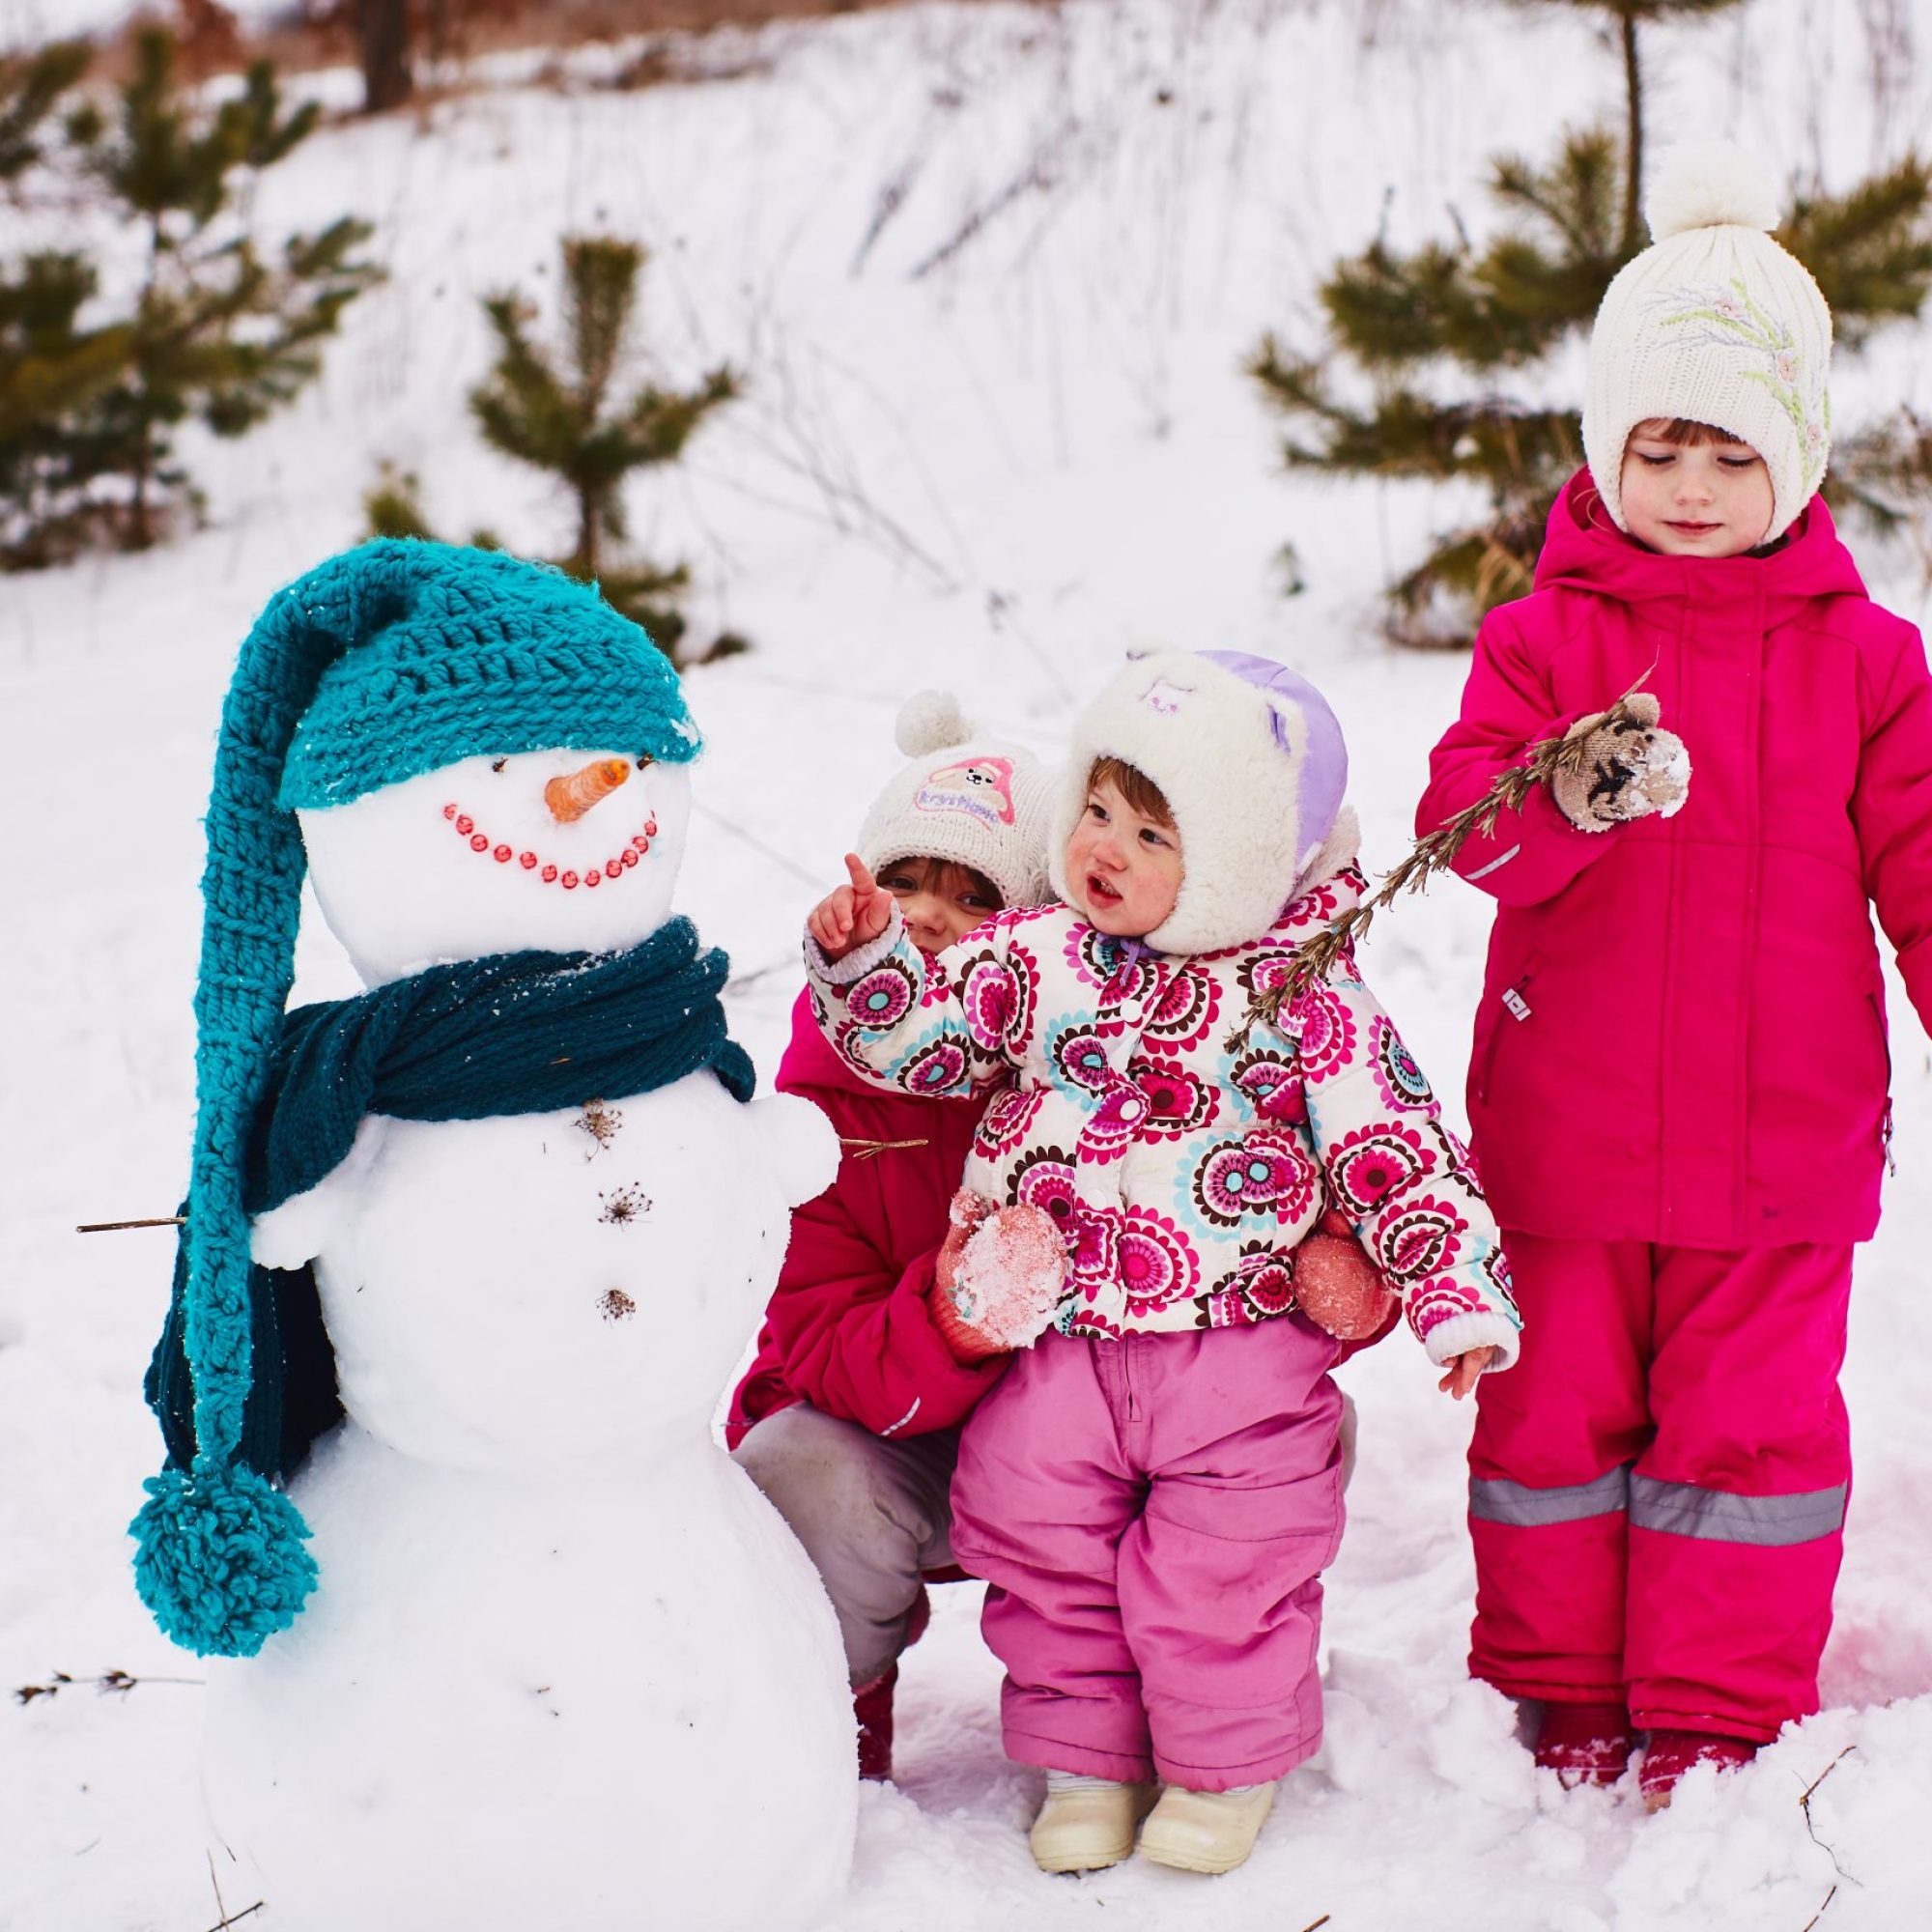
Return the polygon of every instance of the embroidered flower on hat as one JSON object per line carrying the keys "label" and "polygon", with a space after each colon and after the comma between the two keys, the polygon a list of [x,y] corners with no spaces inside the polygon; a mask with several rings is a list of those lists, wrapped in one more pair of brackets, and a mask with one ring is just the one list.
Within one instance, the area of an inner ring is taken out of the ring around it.
{"label": "embroidered flower on hat", "polygon": [[1762,385],[1790,419],[1800,438],[1804,489],[1812,489],[1821,475],[1828,437],[1823,420],[1830,407],[1821,382],[1816,385],[1815,413],[1804,354],[1790,324],[1773,312],[1769,291],[1756,296],[1741,273],[1724,285],[1676,288],[1654,297],[1646,306],[1658,329],[1680,331],[1679,342],[1735,353],[1747,364],[1739,372],[1740,380]]}

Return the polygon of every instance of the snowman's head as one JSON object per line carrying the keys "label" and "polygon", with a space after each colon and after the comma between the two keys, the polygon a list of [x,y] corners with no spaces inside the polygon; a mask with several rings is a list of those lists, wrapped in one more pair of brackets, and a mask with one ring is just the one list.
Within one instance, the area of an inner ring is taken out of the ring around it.
{"label": "snowman's head", "polygon": [[156,1478],[138,1524],[138,1585],[164,1631],[194,1650],[247,1655],[298,1613],[315,1579],[301,1523],[243,1423],[257,1380],[281,1374],[273,1351],[255,1349],[243,1179],[247,1151],[291,983],[301,882],[311,855],[325,910],[368,978],[383,981],[424,965],[506,951],[616,951],[645,939],[666,918],[686,825],[685,767],[700,748],[675,671],[642,630],[561,572],[500,554],[425,542],[378,540],[331,558],[274,595],[243,641],[224,706],[207,823],[203,944],[195,999],[197,1112],[179,1307],[193,1398],[193,1462]]}
{"label": "snowman's head", "polygon": [[349,804],[298,812],[311,876],[323,912],[366,981],[374,985],[444,962],[519,950],[608,952],[639,945],[667,920],[685,842],[691,798],[688,767],[613,748],[574,748],[474,756],[369,792]]}

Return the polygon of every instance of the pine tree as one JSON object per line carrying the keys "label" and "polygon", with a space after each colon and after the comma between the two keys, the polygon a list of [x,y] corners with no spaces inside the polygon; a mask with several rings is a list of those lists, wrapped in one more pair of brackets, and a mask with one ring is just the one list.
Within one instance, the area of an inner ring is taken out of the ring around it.
{"label": "pine tree", "polygon": [[96,271],[77,255],[47,250],[25,257],[16,268],[0,270],[0,567],[39,566],[62,560],[89,544],[97,534],[86,489],[105,469],[99,441],[76,425],[90,405],[122,377],[128,359],[132,332],[126,323],[84,328],[78,315],[96,294]]}
{"label": "pine tree", "polygon": [[176,41],[164,28],[147,28],[133,40],[133,71],[120,87],[112,119],[89,108],[69,118],[87,171],[146,238],[143,276],[128,323],[131,340],[126,374],[95,399],[75,428],[100,456],[95,474],[121,479],[118,535],[129,549],[153,542],[167,512],[194,500],[191,484],[173,457],[173,431],[191,418],[222,437],[242,435],[294,397],[319,372],[319,343],[336,329],[343,309],[381,275],[355,254],[373,231],[367,223],[346,216],[317,232],[290,237],[275,259],[263,255],[234,212],[245,187],[307,138],[319,116],[312,102],[286,111],[271,65],[251,65],[241,93],[209,111],[185,99],[177,83]]}
{"label": "pine tree", "polygon": [[43,159],[42,130],[66,94],[83,76],[91,63],[91,50],[84,42],[62,42],[22,56],[0,56],[0,183],[12,186]]}
{"label": "pine tree", "polygon": [[[85,452],[66,434],[64,420],[102,392],[123,369],[128,350],[128,331],[120,325],[82,327],[79,314],[98,293],[96,272],[78,254],[46,248],[0,266],[0,567],[66,554],[84,535],[52,514],[65,478],[86,463]],[[86,43],[69,42],[0,61],[0,186],[15,201],[26,201],[28,181],[50,162],[47,136],[64,99],[91,65]]]}
{"label": "pine tree", "polygon": [[[1640,26],[1672,17],[1717,14],[1744,0],[1514,0],[1518,6],[1567,6],[1607,16],[1622,56],[1626,88],[1623,128],[1573,131],[1547,164],[1502,156],[1492,163],[1488,187],[1504,219],[1495,238],[1480,248],[1464,235],[1402,255],[1378,239],[1357,257],[1339,263],[1321,291],[1328,340],[1307,355],[1265,336],[1248,365],[1265,397],[1292,424],[1281,450],[1288,468],[1328,474],[1476,481],[1488,490],[1489,515],[1439,538],[1429,554],[1390,588],[1390,635],[1416,644],[1464,644],[1487,609],[1529,590],[1551,501],[1582,458],[1577,413],[1510,394],[1507,382],[1589,327],[1610,279],[1644,244],[1640,191],[1646,139]],[[1812,195],[1796,201],[1777,238],[1813,270],[1833,311],[1840,345],[1853,348],[1885,322],[1917,314],[1932,285],[1932,170],[1913,156],[1889,172],[1839,196]],[[1452,397],[1451,370],[1477,379],[1475,393]],[[1336,366],[1352,364],[1358,380],[1342,388]]]}
{"label": "pine tree", "polygon": [[[562,341],[553,349],[533,340],[534,307],[514,290],[489,297],[483,304],[499,350],[495,367],[469,398],[479,429],[494,448],[558,477],[572,497],[577,518],[576,545],[559,566],[574,577],[598,582],[609,602],[639,623],[668,654],[678,660],[687,625],[679,605],[690,582],[688,568],[614,558],[606,550],[630,536],[623,486],[634,471],[677,462],[702,420],[741,392],[729,366],[715,367],[688,392],[646,384],[618,395],[619,377],[632,353],[639,280],[647,258],[641,246],[612,239],[577,237],[562,241]],[[728,634],[708,647],[707,658],[745,647]]]}

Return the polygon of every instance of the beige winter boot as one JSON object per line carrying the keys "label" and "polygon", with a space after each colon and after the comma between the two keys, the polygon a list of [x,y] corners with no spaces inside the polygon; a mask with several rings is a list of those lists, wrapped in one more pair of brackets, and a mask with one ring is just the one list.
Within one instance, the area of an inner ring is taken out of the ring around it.
{"label": "beige winter boot", "polygon": [[1105,1868],[1129,1857],[1134,1847],[1136,1828],[1155,1798],[1155,1785],[1128,1783],[1050,1771],[1046,1796],[1031,1831],[1030,1841],[1035,1861],[1043,1872],[1065,1873]]}
{"label": "beige winter boot", "polygon": [[1232,1870],[1247,1859],[1275,1798],[1277,1783],[1271,1781],[1223,1792],[1201,1792],[1171,1785],[1165,1788],[1140,1834],[1140,1853],[1147,1859],[1179,1869],[1216,1874]]}

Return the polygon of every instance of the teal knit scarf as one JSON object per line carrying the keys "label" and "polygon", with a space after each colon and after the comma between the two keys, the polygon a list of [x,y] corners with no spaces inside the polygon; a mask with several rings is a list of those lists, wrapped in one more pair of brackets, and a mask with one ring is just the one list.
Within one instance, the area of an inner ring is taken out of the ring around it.
{"label": "teal knit scarf", "polygon": [[[286,1012],[247,1151],[244,1200],[249,1215],[264,1212],[318,1184],[347,1154],[365,1115],[447,1122],[558,1110],[600,1098],[642,1094],[708,1066],[736,1099],[751,1098],[755,1077],[748,1055],[729,1038],[720,997],[729,967],[722,951],[701,951],[690,921],[678,918],[622,955],[521,952],[439,967],[345,1000]],[[152,1499],[135,1520],[137,1585],[166,1633],[199,1651],[234,1649],[267,1606],[230,1604],[205,1546],[176,1507],[196,1461],[195,1390],[187,1350],[191,1322],[187,1229],[179,1243],[170,1311],[144,1385],[168,1445],[169,1468],[146,1485]],[[226,1419],[242,1463],[264,1477],[287,1476],[337,1416],[334,1367],[310,1270],[248,1270],[251,1378],[240,1416]],[[298,1544],[287,1555],[296,1571],[313,1564]]]}

